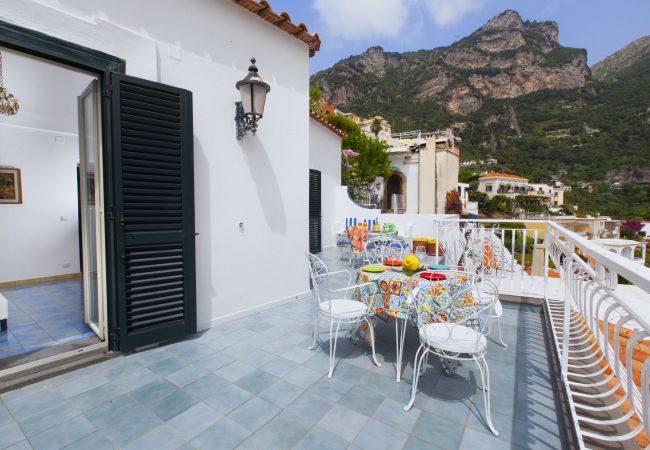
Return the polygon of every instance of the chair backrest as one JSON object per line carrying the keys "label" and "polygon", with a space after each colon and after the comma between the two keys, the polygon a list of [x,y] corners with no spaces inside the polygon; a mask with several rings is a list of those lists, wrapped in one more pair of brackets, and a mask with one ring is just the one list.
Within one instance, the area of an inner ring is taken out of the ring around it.
{"label": "chair backrest", "polygon": [[330,287],[330,282],[329,271],[325,263],[318,257],[306,251],[309,267],[310,276],[313,292],[318,303],[320,303],[327,300],[327,293],[329,293]]}
{"label": "chair backrest", "polygon": [[382,236],[379,236],[368,240],[365,248],[366,260],[371,264],[381,264],[383,261],[384,250],[387,242],[386,238]]}
{"label": "chair backrest", "polygon": [[405,251],[405,247],[403,242],[395,239],[390,239],[392,240],[388,241],[384,249],[383,259],[385,260],[393,257],[398,260],[403,259]]}
{"label": "chair backrest", "polygon": [[356,253],[360,253],[364,251],[366,245],[368,240],[368,231],[366,228],[354,226],[349,229],[352,250]]}
{"label": "chair backrest", "polygon": [[339,232],[341,233],[336,233],[335,236],[337,246],[349,246],[351,243],[348,232]]}
{"label": "chair backrest", "polygon": [[[495,284],[477,274],[457,271],[434,271],[446,275],[448,279],[437,281],[428,281],[416,274],[415,277],[421,279],[412,294],[416,306],[418,327],[422,328],[431,323],[451,323],[452,335],[454,326],[463,325],[485,334],[489,332],[489,318],[492,314],[498,298],[498,290]],[[479,344],[478,337],[475,344]]]}

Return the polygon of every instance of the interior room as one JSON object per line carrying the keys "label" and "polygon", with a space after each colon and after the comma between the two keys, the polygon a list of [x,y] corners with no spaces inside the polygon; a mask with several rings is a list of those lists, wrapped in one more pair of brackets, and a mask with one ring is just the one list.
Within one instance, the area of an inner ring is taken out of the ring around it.
{"label": "interior room", "polygon": [[[96,76],[65,66],[1,47],[0,87],[14,95],[17,105],[13,111],[0,111],[0,252],[0,312],[3,302],[7,310],[6,325],[0,333],[0,370],[99,342],[96,332],[101,332],[100,309],[97,299],[101,291],[101,272],[98,268],[99,230],[95,203],[99,204],[94,171],[101,166],[96,160],[99,150],[97,109],[93,105],[97,98]],[[84,131],[85,145],[80,149],[80,126]],[[79,97],[86,92],[86,108],[82,109]],[[84,258],[87,269],[84,275]]]}

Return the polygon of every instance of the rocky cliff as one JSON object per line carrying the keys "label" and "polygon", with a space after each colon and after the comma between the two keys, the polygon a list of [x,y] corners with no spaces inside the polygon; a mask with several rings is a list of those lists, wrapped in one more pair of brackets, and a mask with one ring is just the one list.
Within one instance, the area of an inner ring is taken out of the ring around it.
{"label": "rocky cliff", "polygon": [[590,72],[586,64],[586,50],[561,47],[558,40],[558,25],[554,22],[525,22],[516,11],[508,10],[495,17],[473,33],[448,47],[404,53],[385,52],[381,47],[371,47],[362,54],[342,60],[331,68],[313,75],[312,82],[320,87],[326,100],[337,107],[363,111],[366,106],[392,102],[423,103],[434,103],[453,115],[466,115],[480,109],[485,99],[511,98],[546,89],[572,89],[584,86]]}
{"label": "rocky cliff", "polygon": [[601,80],[611,78],[620,72],[634,65],[643,59],[650,58],[650,36],[645,36],[636,40],[622,49],[605,58],[601,61],[592,66],[592,71],[594,78]]}

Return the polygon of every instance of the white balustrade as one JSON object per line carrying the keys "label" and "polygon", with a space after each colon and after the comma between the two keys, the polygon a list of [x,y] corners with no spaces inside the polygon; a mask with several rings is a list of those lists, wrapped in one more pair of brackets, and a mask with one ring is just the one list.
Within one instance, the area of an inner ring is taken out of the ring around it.
{"label": "white balustrade", "polygon": [[[443,243],[447,262],[495,279],[504,294],[543,299],[549,323],[579,447],[585,449],[591,440],[617,442],[633,439],[643,432],[650,436],[650,356],[650,269],[611,252],[551,221],[479,220],[448,219],[434,223],[434,236]],[[514,223],[524,223],[526,228],[515,227]],[[618,283],[619,275],[626,281],[623,285]],[[527,259],[532,263],[528,274]]]}

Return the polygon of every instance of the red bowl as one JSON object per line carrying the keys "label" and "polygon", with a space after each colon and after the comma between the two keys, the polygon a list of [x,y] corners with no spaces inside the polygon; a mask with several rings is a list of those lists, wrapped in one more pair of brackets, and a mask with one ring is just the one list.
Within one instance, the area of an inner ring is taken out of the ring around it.
{"label": "red bowl", "polygon": [[419,274],[419,278],[420,277],[426,280],[433,281],[439,281],[447,279],[447,276],[444,274],[432,272],[423,272]]}
{"label": "red bowl", "polygon": [[383,263],[383,265],[390,267],[398,267],[402,265],[402,261],[396,260],[385,260]]}

